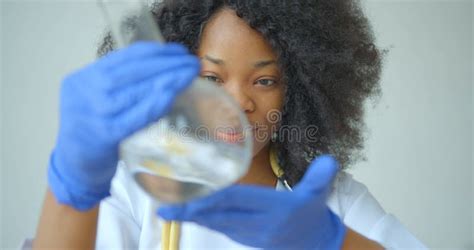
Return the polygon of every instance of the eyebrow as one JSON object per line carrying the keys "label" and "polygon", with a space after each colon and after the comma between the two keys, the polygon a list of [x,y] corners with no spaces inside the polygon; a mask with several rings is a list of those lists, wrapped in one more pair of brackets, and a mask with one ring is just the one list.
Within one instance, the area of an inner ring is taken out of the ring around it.
{"label": "eyebrow", "polygon": [[[272,64],[276,64],[276,61],[274,60],[266,60],[262,61],[259,61],[254,64],[254,67],[257,68],[262,68]],[[212,57],[208,55],[206,55],[202,58],[209,61],[215,64],[220,65],[225,65],[225,64],[224,60]]]}
{"label": "eyebrow", "polygon": [[260,61],[254,64],[254,67],[257,68],[262,68],[272,64],[276,64],[276,61],[274,60],[268,60],[264,61]]}
{"label": "eyebrow", "polygon": [[212,56],[205,55],[204,58],[205,59],[215,64],[219,65],[223,65],[225,64],[223,60],[211,57]]}

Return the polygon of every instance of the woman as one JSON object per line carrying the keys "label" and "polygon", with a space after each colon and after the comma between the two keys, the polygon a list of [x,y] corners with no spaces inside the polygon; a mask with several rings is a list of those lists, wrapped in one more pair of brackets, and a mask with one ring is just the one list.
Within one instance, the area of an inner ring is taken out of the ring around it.
{"label": "woman", "polygon": [[[182,221],[180,245],[184,249],[244,249],[250,247],[269,249],[325,249],[352,248],[371,249],[404,247],[419,248],[424,247],[392,215],[386,214],[365,187],[342,171],[362,156],[363,101],[380,93],[378,84],[382,56],[375,46],[370,28],[357,2],[345,0],[329,1],[174,1],[153,4],[153,13],[169,44],[138,43],[124,49],[111,52],[113,45],[108,35],[98,51],[104,57],[64,79],[61,92],[61,123],[56,146],[52,154],[48,174],[49,185],[34,247],[51,246],[89,248],[155,248],[165,240],[158,236],[163,229],[162,219]],[[161,207],[156,214],[151,200],[138,190],[118,162],[118,144],[122,139],[165,114],[175,97],[198,75],[215,82],[236,99],[258,133],[275,135],[264,140],[254,139],[253,157],[249,171],[236,185],[208,197],[179,206]],[[302,131],[312,126],[318,127],[315,134],[295,138],[284,134],[282,128],[294,127]],[[283,115],[277,125],[267,117],[275,110]],[[285,183],[294,192],[283,192]]]}

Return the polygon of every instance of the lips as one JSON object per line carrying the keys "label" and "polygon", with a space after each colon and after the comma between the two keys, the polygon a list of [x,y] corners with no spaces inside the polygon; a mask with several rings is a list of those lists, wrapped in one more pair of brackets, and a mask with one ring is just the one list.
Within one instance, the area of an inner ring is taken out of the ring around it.
{"label": "lips", "polygon": [[216,134],[217,139],[230,143],[233,143],[242,142],[244,138],[244,134],[241,132],[234,132],[236,131],[231,132],[217,131]]}

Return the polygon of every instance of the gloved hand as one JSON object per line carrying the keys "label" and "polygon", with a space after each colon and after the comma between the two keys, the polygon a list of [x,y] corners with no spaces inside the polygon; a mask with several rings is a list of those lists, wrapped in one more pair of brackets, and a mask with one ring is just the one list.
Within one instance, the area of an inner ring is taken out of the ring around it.
{"label": "gloved hand", "polygon": [[168,111],[177,95],[192,82],[192,79],[198,75],[200,64],[197,58],[189,54],[183,46],[176,44],[161,45],[153,42],[138,42],[126,48],[112,52],[103,58],[66,77],[62,83],[60,95],[60,126],[56,144],[50,159],[48,171],[49,186],[58,201],[82,211],[92,208],[104,198],[108,197],[112,178],[115,173],[118,160],[118,147],[120,142],[129,135],[161,117]]}
{"label": "gloved hand", "polygon": [[225,234],[232,239],[245,245],[267,249],[341,249],[346,232],[346,228],[337,215],[332,212],[325,203],[329,193],[330,187],[338,169],[336,160],[329,156],[321,156],[313,162],[301,182],[294,188],[293,192],[280,192],[270,188],[244,185],[235,185],[215,193],[207,197],[192,201],[186,204],[162,206],[158,211],[158,215],[167,220],[191,221]]}

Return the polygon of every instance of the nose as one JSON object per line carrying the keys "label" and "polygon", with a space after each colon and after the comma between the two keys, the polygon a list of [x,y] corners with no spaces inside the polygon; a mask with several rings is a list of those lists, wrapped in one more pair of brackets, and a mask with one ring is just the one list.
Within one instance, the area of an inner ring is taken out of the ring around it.
{"label": "nose", "polygon": [[255,109],[256,106],[255,103],[251,97],[250,92],[245,88],[245,84],[238,82],[228,82],[228,83],[224,85],[226,92],[234,98],[240,106],[243,112],[247,113],[251,113],[256,110]]}

